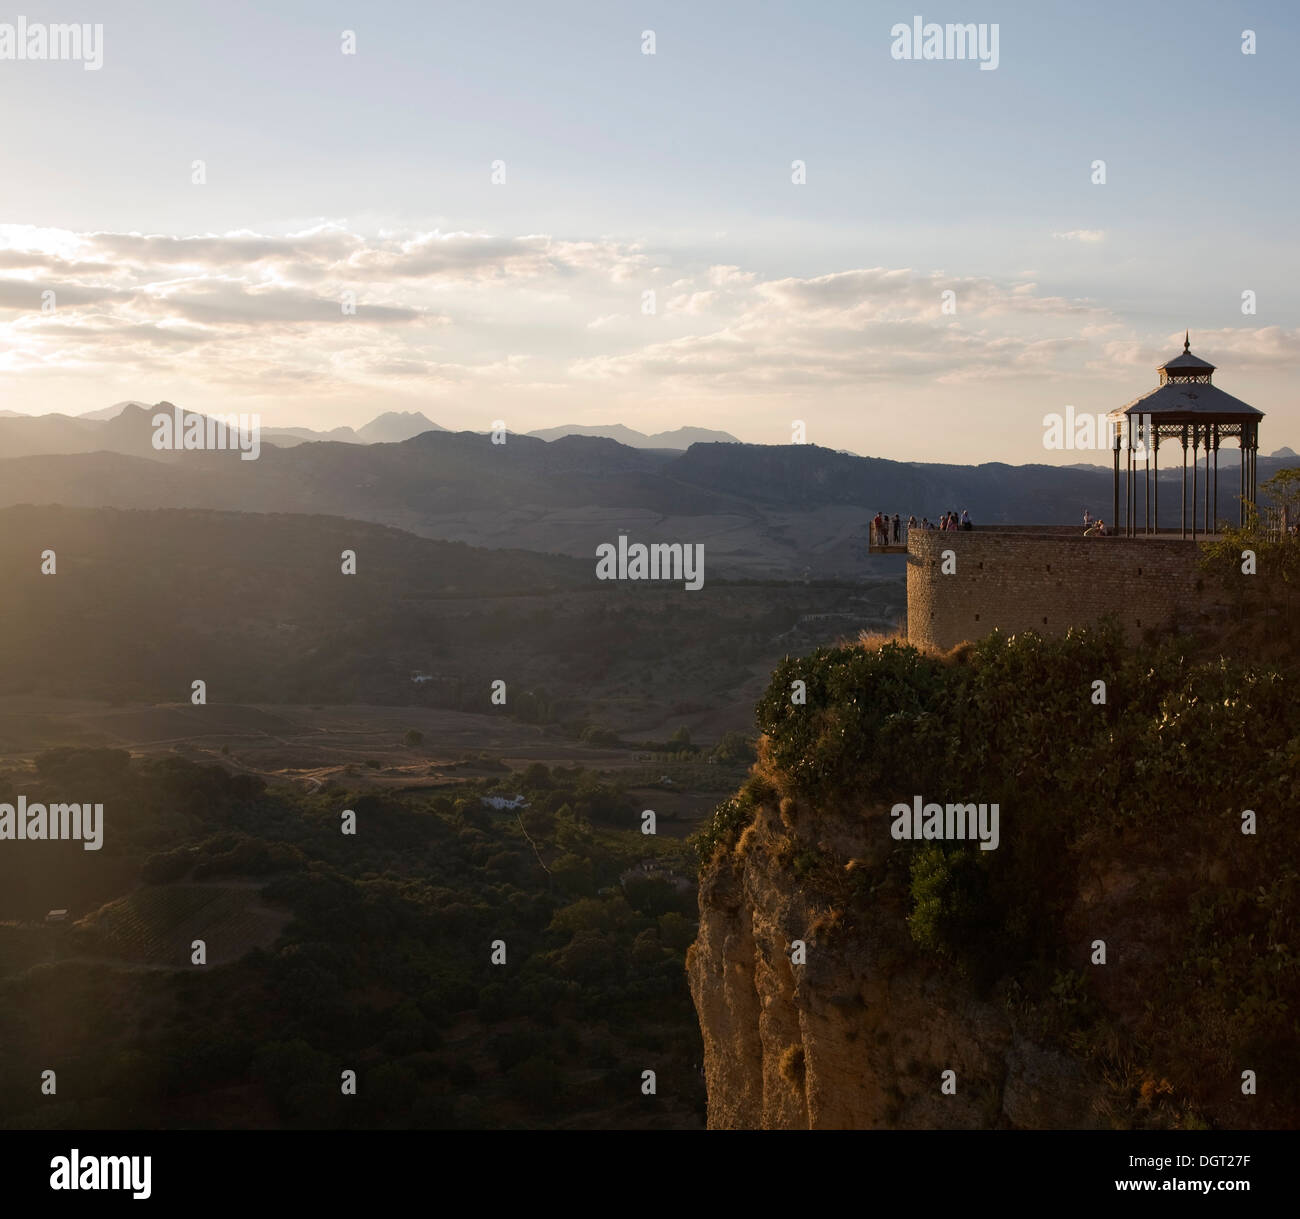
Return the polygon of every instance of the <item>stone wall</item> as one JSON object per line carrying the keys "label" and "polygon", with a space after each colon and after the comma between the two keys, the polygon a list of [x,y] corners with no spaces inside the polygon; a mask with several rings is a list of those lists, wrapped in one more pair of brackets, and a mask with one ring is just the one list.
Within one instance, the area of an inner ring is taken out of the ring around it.
{"label": "stone wall", "polygon": [[[1081,528],[992,527],[969,531],[910,531],[908,540],[907,597],[908,638],[913,642],[947,649],[964,640],[975,640],[999,628],[1004,634],[1030,630],[1053,637],[1114,612],[1130,638],[1138,638],[1149,628],[1202,622],[1222,608],[1223,596],[1198,567],[1201,544],[1175,538],[1083,537]],[[955,573],[941,574],[942,551],[955,552]]]}

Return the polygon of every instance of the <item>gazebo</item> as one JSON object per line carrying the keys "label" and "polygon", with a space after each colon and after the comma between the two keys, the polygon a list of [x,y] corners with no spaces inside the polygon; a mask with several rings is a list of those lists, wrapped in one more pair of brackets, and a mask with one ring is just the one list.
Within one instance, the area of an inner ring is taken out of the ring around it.
{"label": "gazebo", "polygon": [[[1191,353],[1189,332],[1185,337],[1183,352],[1159,367],[1160,385],[1107,416],[1113,428],[1114,476],[1113,522],[1120,532],[1121,453],[1125,453],[1123,482],[1124,500],[1122,531],[1127,537],[1158,532],[1158,457],[1162,439],[1172,439],[1182,445],[1182,509],[1180,519],[1180,536],[1188,537],[1187,453],[1190,445],[1192,456],[1192,480],[1190,537],[1197,538],[1198,461],[1203,450],[1205,461],[1201,534],[1210,534],[1218,529],[1218,452],[1221,440],[1236,436],[1241,450],[1238,503],[1238,524],[1245,524],[1247,503],[1255,503],[1258,426],[1263,413],[1210,383],[1216,367]],[[1142,477],[1142,522],[1138,528],[1138,475]]]}

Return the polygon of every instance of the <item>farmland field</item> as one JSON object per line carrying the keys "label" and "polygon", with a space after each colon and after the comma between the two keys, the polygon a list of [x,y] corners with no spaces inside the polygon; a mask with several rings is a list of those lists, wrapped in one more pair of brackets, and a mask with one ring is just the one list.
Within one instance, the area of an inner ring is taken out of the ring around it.
{"label": "farmland field", "polygon": [[255,947],[268,947],[276,938],[289,916],[261,904],[258,888],[243,885],[173,884],[143,887],[100,908],[76,924],[77,930],[87,934],[89,944],[105,955],[138,964],[182,968],[191,965],[191,944],[196,938],[205,941],[208,964],[220,964],[236,960]]}

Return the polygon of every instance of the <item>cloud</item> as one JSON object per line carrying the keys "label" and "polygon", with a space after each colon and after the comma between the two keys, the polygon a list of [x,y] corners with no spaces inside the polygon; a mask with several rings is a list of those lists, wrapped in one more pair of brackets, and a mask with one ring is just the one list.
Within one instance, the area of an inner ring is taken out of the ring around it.
{"label": "cloud", "polygon": [[[1191,350],[1224,369],[1264,371],[1291,369],[1300,359],[1300,328],[1289,329],[1278,326],[1263,326],[1194,331],[1191,336]],[[1158,366],[1182,352],[1185,331],[1179,331],[1154,340],[1131,334],[1113,338],[1102,344],[1098,358],[1088,363],[1087,368],[1098,375],[1131,380],[1134,367],[1148,370],[1154,385]],[[1216,384],[1221,375],[1216,371]]]}
{"label": "cloud", "polygon": [[1053,233],[1053,237],[1057,239],[1087,243],[1101,243],[1107,238],[1105,230],[1085,229]]}
{"label": "cloud", "polygon": [[[1094,326],[1109,324],[1105,311],[1087,301],[1040,295],[1035,284],[1004,284],[991,279],[899,268],[874,267],[763,281],[714,268],[696,280],[673,285],[691,288],[668,301],[668,321],[708,316],[713,325],[625,351],[580,357],[570,367],[575,378],[597,382],[661,382],[703,390],[795,390],[815,386],[844,389],[866,382],[924,378],[942,383],[1046,375],[1085,344],[1077,334],[1079,316],[1092,317]],[[945,291],[953,293],[957,313],[944,312]],[[698,282],[730,284],[728,291],[698,288]]]}
{"label": "cloud", "polygon": [[[1125,343],[1112,315],[1089,300],[1043,294],[1035,282],[899,267],[848,267],[813,276],[765,277],[755,270],[609,239],[431,230],[356,232],[332,222],[299,232],[279,235],[244,232],[184,236],[0,227],[0,343],[16,352],[5,368],[62,369],[86,378],[89,405],[107,382],[197,384],[251,395],[337,396],[377,401],[387,387],[460,387],[482,393],[488,410],[495,390],[560,394],[611,388],[652,399],[663,387],[714,395],[851,391],[865,384],[916,381],[941,384],[1045,376],[1104,341]],[[1259,360],[1283,359],[1292,336],[1254,339]],[[641,313],[642,293],[652,288],[660,295],[658,315]],[[57,313],[40,314],[40,291],[55,289]],[[355,316],[341,309],[345,292],[356,296]]]}
{"label": "cloud", "polygon": [[[1292,367],[1300,360],[1300,327],[1291,329],[1273,325],[1260,327],[1222,328],[1210,331],[1195,331],[1191,333],[1191,350],[1207,353],[1204,357],[1217,364],[1228,363],[1220,357],[1230,356],[1232,364],[1247,367]],[[1182,350],[1183,335],[1173,335],[1164,357]]]}
{"label": "cloud", "polygon": [[341,298],[327,299],[296,290],[265,286],[250,288],[238,282],[222,278],[171,286],[147,298],[154,309],[210,326],[260,324],[402,322],[415,321],[423,316],[420,309],[372,304],[357,299],[355,314],[345,313]]}
{"label": "cloud", "polygon": [[127,265],[141,268],[186,267],[197,269],[216,268],[226,271],[234,267],[254,267],[262,263],[338,262],[346,258],[359,240],[341,230],[310,231],[294,237],[270,237],[247,233],[234,233],[223,236],[176,236],[103,233],[88,234],[84,238],[87,250],[114,260],[120,266]]}
{"label": "cloud", "polygon": [[117,299],[122,300],[131,298],[131,293],[70,282],[20,279],[0,279],[0,309],[41,314],[44,293],[51,290],[54,294],[53,303],[56,307],[84,306]]}

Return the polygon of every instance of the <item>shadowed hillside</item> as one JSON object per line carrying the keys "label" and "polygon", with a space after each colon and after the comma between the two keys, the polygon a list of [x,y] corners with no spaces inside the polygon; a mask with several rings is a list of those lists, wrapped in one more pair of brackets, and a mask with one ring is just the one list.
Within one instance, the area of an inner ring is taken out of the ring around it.
{"label": "shadowed hillside", "polygon": [[[201,508],[256,512],[322,513],[387,524],[424,536],[495,548],[517,548],[586,558],[622,532],[638,540],[705,544],[711,573],[729,578],[858,579],[902,570],[897,560],[866,556],[866,521],[878,510],[936,518],[942,511],[968,509],[977,524],[1004,522],[1076,524],[1084,507],[1109,516],[1112,484],[1108,469],[1090,468],[925,465],[854,456],[811,445],[694,444],[683,454],[632,448],[602,437],[569,436],[550,442],[512,434],[504,445],[476,433],[427,432],[397,444],[310,443],[284,449],[265,442],[257,460],[243,461],[237,452],[156,452],[148,447],[148,411],[131,405],[111,424],[134,437],[120,451],[29,456],[0,461],[0,505],[29,503],[148,508]],[[1164,523],[1173,525],[1178,503],[1172,481],[1162,498]],[[1262,458],[1259,475],[1265,478],[1275,465]]]}
{"label": "shadowed hillside", "polygon": [[[429,540],[374,524],[321,516],[166,510],[134,511],[15,507],[0,510],[0,562],[10,574],[0,651],[0,693],[189,704],[193,680],[206,681],[208,702],[413,704],[512,716],[575,735],[589,725],[616,730],[697,715],[723,717],[707,735],[742,726],[761,678],[794,640],[805,647],[901,619],[903,586],[895,579],[862,586],[732,584],[710,579],[696,592],[675,583],[597,581],[594,561]],[[507,684],[506,704],[490,702],[493,681]],[[342,574],[344,550],[356,552],[356,575]],[[56,573],[41,572],[46,550],[55,555]]]}

